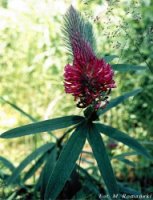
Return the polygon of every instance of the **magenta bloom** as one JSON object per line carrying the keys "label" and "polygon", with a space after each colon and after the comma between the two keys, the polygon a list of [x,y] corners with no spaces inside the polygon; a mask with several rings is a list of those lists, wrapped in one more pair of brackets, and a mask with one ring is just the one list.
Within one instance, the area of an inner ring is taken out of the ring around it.
{"label": "magenta bloom", "polygon": [[115,87],[115,83],[113,79],[113,71],[110,66],[110,65],[106,63],[103,59],[99,59],[95,56],[91,50],[90,45],[89,47],[86,43],[86,47],[85,51],[86,51],[88,56],[83,55],[83,52],[75,51],[74,52],[74,58],[73,65],[67,64],[65,67],[65,71],[64,76],[65,80],[64,84],[66,93],[71,93],[75,98],[78,102],[77,106],[83,108],[87,107],[88,105],[93,104],[97,110],[101,105],[102,98],[104,93],[107,93],[110,89]]}
{"label": "magenta bloom", "polygon": [[[110,65],[105,62],[104,59],[100,59],[96,57],[91,46],[91,41],[89,40],[92,35],[88,37],[89,31],[86,31],[86,26],[92,33],[92,29],[90,24],[84,23],[83,19],[79,15],[74,9],[75,8],[71,7],[66,17],[66,25],[65,30],[67,34],[70,46],[72,50],[73,56],[73,64],[66,64],[64,71],[64,80],[65,92],[72,94],[77,102],[77,106],[80,108],[84,108],[90,105],[93,105],[95,109],[96,109],[107,104],[107,95],[115,85],[113,78],[114,73]],[[104,105],[101,104],[104,102]]]}

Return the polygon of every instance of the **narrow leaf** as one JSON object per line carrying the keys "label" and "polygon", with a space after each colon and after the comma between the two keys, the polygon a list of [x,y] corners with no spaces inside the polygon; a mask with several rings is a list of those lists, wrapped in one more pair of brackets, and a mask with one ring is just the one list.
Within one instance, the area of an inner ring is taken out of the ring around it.
{"label": "narrow leaf", "polygon": [[13,171],[15,168],[13,164],[8,160],[5,158],[1,156],[0,157],[0,162],[2,162],[4,166],[10,170],[11,171]]}
{"label": "narrow leaf", "polygon": [[41,172],[40,175],[37,181],[34,186],[34,190],[35,192],[40,191],[42,183],[43,174],[41,170]]}
{"label": "narrow leaf", "polygon": [[143,146],[141,146],[141,144],[137,142],[138,141],[132,138],[126,134],[112,127],[102,124],[96,124],[96,126],[100,132],[118,141],[123,143],[131,148],[132,148],[138,152],[139,153],[147,157],[147,158],[151,158],[150,154],[149,154]]}
{"label": "narrow leaf", "polygon": [[30,124],[15,128],[7,131],[0,135],[1,138],[14,138],[23,136],[37,133],[51,131],[68,127],[72,125],[79,124],[77,123],[81,122],[84,118],[80,116],[67,116],[65,117],[57,118],[43,121]]}
{"label": "narrow leaf", "polygon": [[7,196],[7,200],[12,200],[17,199],[17,192],[13,192],[8,198]]}
{"label": "narrow leaf", "polygon": [[35,159],[38,158],[36,157],[46,152],[54,147],[54,144],[52,143],[48,143],[40,147],[25,158],[20,164],[16,169],[15,167],[15,169],[10,177],[8,178],[7,183],[10,184],[14,183],[15,181],[18,177],[23,169]]}
{"label": "narrow leaf", "polygon": [[[0,101],[1,100],[9,105],[17,111],[29,119],[33,122],[37,122],[38,121],[29,114],[15,104],[11,103],[11,102],[6,100],[2,97],[0,97]],[[50,132],[48,132],[50,135],[56,139],[58,139],[54,136],[56,135],[54,135]]]}
{"label": "narrow leaf", "polygon": [[25,116],[33,122],[36,122],[36,119],[35,119],[30,115],[22,109],[16,105],[7,100],[6,100],[2,97],[0,97],[1,100],[6,103],[19,112],[23,115]]}
{"label": "narrow leaf", "polygon": [[132,167],[135,167],[135,163],[125,158],[116,158],[120,161],[121,161],[126,164]]}
{"label": "narrow leaf", "polygon": [[137,152],[124,152],[126,153],[119,154],[115,156],[112,157],[112,159],[118,159],[120,161],[124,162],[126,164],[132,166],[130,167],[135,167],[135,163],[126,158],[126,157],[131,156],[135,156],[141,154]]}
{"label": "narrow leaf", "polygon": [[136,95],[142,91],[142,89],[137,89],[135,90],[131,91],[133,92],[128,92],[124,94],[123,95],[116,98],[110,101],[108,105],[107,104],[106,108],[98,110],[98,113],[96,114],[100,115],[103,114],[111,109],[115,107],[121,103],[125,102],[123,101],[131,97]]}
{"label": "narrow leaf", "polygon": [[113,156],[114,159],[123,158],[127,157],[128,156],[132,156],[139,155],[139,153],[137,152],[132,151],[134,152],[127,152],[123,153]]}
{"label": "narrow leaf", "polygon": [[24,182],[34,175],[36,172],[41,166],[44,162],[47,157],[47,153],[44,154],[37,159],[37,160],[32,166],[26,173],[25,176],[24,176],[22,181]]}
{"label": "narrow leaf", "polygon": [[87,179],[88,180],[85,179],[83,183],[84,190],[87,191],[88,196],[90,194],[96,197],[98,197],[93,199],[97,199],[99,196],[100,191],[99,191],[97,186],[93,183]]}
{"label": "narrow leaf", "polygon": [[112,65],[111,65],[114,70],[121,72],[133,71],[142,70],[147,70],[147,67],[143,66],[138,66],[127,64],[114,64]]}
{"label": "narrow leaf", "polygon": [[118,182],[119,189],[121,193],[125,194],[134,195],[141,195],[141,193],[137,191],[132,188],[128,187],[125,187],[123,183],[120,183]]}
{"label": "narrow leaf", "polygon": [[50,199],[55,200],[61,191],[72,172],[75,166],[75,164],[84,145],[86,138],[86,125],[80,125],[72,134],[66,145],[64,147],[60,155],[56,165],[49,179],[45,194],[45,198],[43,199]]}
{"label": "narrow leaf", "polygon": [[118,194],[119,190],[118,189],[117,183],[115,178],[111,164],[108,156],[104,145],[103,140],[100,134],[94,125],[93,125],[89,131],[88,138],[89,143],[90,143],[93,153],[98,165],[100,171],[103,178],[104,182],[105,183],[109,194],[111,198],[112,198],[114,194]]}
{"label": "narrow leaf", "polygon": [[77,166],[78,171],[79,169],[79,173],[83,174],[82,175],[86,177],[86,179],[89,179],[89,181],[94,182],[100,183],[96,181],[98,180],[94,179],[94,177],[89,174],[86,169],[83,168],[78,165]]}
{"label": "narrow leaf", "polygon": [[56,162],[57,153],[57,149],[55,147],[50,153],[48,157],[48,159],[42,171],[43,175],[42,175],[41,190],[41,197],[44,199],[45,190],[47,185],[49,181],[50,176],[49,176],[52,172],[55,166]]}
{"label": "narrow leaf", "polygon": [[0,179],[4,181],[6,181],[8,179],[9,175],[5,173],[1,170],[0,171]]}

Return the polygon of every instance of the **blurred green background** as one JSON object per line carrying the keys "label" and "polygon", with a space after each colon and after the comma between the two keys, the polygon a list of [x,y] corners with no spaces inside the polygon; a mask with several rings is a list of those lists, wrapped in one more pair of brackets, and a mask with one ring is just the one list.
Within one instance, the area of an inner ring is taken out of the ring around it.
{"label": "blurred green background", "polygon": [[[112,62],[115,64],[122,63],[146,66],[149,70],[126,73],[115,73],[115,79],[118,87],[110,94],[112,98],[138,87],[143,87],[142,93],[131,99],[107,114],[102,120],[109,124],[126,132],[140,141],[148,150],[152,152],[153,138],[153,125],[152,121],[153,111],[153,78],[149,68],[153,70],[153,65],[152,61],[153,57],[153,1],[149,0],[138,1],[134,0],[105,1],[97,0],[93,1],[89,0],[76,1],[60,0],[56,1],[52,0],[0,0],[0,98],[0,133],[11,128],[32,122],[30,120],[11,106],[8,101],[22,109],[37,120],[42,120],[72,114],[82,114],[82,111],[76,107],[72,95],[65,95],[63,84],[63,73],[65,65],[72,60],[67,53],[62,36],[62,32],[63,16],[71,3],[83,13],[93,24],[99,55],[115,55],[118,57]],[[17,165],[35,146],[47,141],[51,138],[46,134],[42,134],[34,138],[31,136],[19,139],[7,140],[1,140],[0,147],[1,155],[9,159]],[[136,169],[144,169],[149,172],[150,163],[141,158]],[[120,177],[125,176],[125,166],[115,164]],[[114,155],[127,149],[119,144],[113,151]],[[145,174],[138,174],[142,176]]]}

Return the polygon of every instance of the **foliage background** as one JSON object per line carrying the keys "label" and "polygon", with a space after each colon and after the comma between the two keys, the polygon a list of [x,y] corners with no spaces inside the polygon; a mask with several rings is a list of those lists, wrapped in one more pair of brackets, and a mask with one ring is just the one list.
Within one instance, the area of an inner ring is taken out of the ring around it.
{"label": "foliage background", "polygon": [[[0,16],[1,20],[0,25],[0,96],[21,108],[32,116],[37,120],[41,120],[71,114],[81,114],[80,109],[76,108],[72,97],[65,94],[63,84],[63,72],[64,66],[72,60],[67,54],[66,50],[63,44],[61,27],[62,25],[63,16],[71,2],[93,23],[97,42],[98,51],[101,56],[112,54],[118,56],[113,63],[125,63],[148,66],[151,70],[153,67],[152,61],[153,55],[153,14],[153,3],[151,0],[143,1],[132,0],[128,1],[122,0],[109,2],[97,0],[71,1],[61,0],[57,1],[49,0],[44,1],[38,0],[28,0],[24,1],[14,0],[0,0]],[[153,128],[151,119],[153,114],[152,97],[153,83],[152,74],[148,71],[143,71],[127,73],[116,73],[117,88],[111,93],[113,97],[137,87],[143,87],[143,92],[134,98],[108,113],[102,120],[111,125],[126,131],[132,136],[136,138],[152,152],[152,147],[153,141],[152,132]],[[30,136],[25,138],[10,140],[5,140],[0,143],[0,151],[3,156],[11,160],[16,165],[30,152],[38,146],[51,138],[46,134],[42,134],[34,138]],[[0,132],[30,122],[30,120],[1,99],[0,104]],[[133,178],[137,170],[130,169],[122,164],[116,163],[115,166],[119,177],[126,177],[125,170],[130,172],[129,177]],[[145,160],[141,159],[141,163],[137,165],[137,169],[146,170],[145,176],[148,176],[150,163]],[[127,149],[118,143],[118,147],[109,152],[115,155]],[[144,174],[138,173],[138,176],[144,176]],[[57,136],[63,133],[56,132]],[[108,144],[115,141],[106,141]]]}

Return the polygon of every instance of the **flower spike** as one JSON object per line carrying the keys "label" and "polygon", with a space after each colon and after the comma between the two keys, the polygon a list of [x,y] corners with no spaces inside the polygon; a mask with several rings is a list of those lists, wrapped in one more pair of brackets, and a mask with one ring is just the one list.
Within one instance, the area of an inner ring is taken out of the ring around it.
{"label": "flower spike", "polygon": [[[86,55],[95,48],[95,40],[92,28],[92,25],[87,21],[85,21],[81,14],[74,9],[73,6],[70,6],[64,18],[64,28],[63,26],[64,37],[65,43],[70,53],[75,57],[77,51],[82,52],[82,54]],[[89,46],[87,47],[90,48],[90,51],[86,50],[85,46]]]}
{"label": "flower spike", "polygon": [[90,105],[94,105],[93,106],[96,111],[100,106],[101,108],[102,102],[106,102],[103,105],[104,107],[107,103],[107,95],[110,93],[111,89],[115,87],[115,82],[113,78],[114,73],[110,65],[108,64],[102,59],[97,58],[94,52],[95,48],[95,42],[93,34],[92,25],[84,20],[80,13],[79,13],[71,6],[68,11],[65,17],[64,31],[65,35],[65,39],[71,52],[73,56],[73,64],[67,64],[65,67],[64,77],[65,81],[64,84],[66,93],[71,93],[74,97],[77,102],[77,106],[80,108],[84,108]]}

